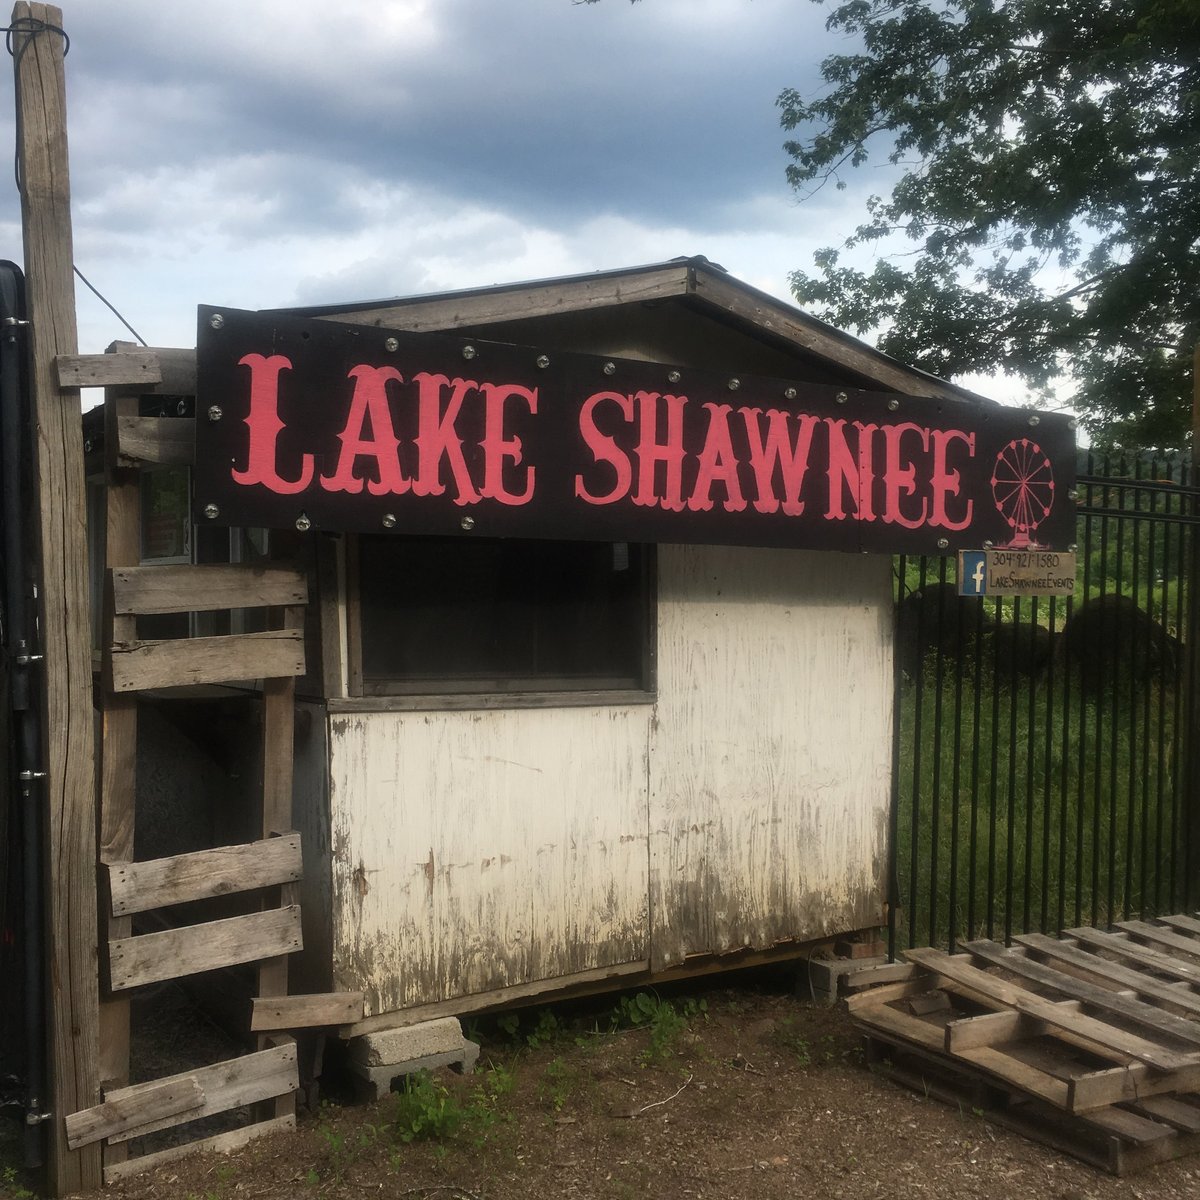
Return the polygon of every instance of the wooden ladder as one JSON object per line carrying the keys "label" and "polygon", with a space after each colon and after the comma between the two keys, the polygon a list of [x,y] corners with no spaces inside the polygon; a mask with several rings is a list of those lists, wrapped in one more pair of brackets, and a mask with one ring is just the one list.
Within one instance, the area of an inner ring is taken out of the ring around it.
{"label": "wooden ladder", "polygon": [[[241,964],[257,964],[257,996],[262,999],[287,997],[288,955],[302,947],[298,886],[301,875],[301,838],[292,829],[292,778],[295,678],[304,672],[303,618],[308,588],[303,574],[289,567],[221,564],[141,566],[141,470],[144,465],[187,465],[193,458],[194,419],[139,416],[139,397],[149,393],[195,395],[194,355],[184,351],[135,352],[119,346],[120,353],[57,362],[62,386],[106,385],[104,454],[107,503],[102,642],[102,723],[99,792],[101,1059],[102,1105],[66,1117],[70,1148],[102,1140],[106,1184],[198,1149],[231,1149],[258,1135],[294,1126],[298,1075],[296,1042],[286,1033],[259,1034],[257,1052],[153,1082],[130,1085],[130,992],[138,987]],[[262,733],[262,789],[259,840],[141,862],[134,860],[138,695],[153,688],[183,689],[261,679]],[[138,617],[227,610],[263,609],[275,627],[262,632],[154,640],[138,638]],[[265,888],[262,908],[241,915],[134,934],[134,915]],[[247,1105],[253,1106],[253,1124],[133,1158],[128,1156],[131,1138]]]}

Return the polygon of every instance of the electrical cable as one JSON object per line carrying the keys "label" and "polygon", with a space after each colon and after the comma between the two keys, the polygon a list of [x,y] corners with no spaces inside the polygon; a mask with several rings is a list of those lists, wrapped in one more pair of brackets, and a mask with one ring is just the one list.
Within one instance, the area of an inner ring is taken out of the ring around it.
{"label": "electrical cable", "polygon": [[73,265],[73,270],[75,274],[114,314],[143,347],[148,347],[148,343],[130,324],[119,311],[83,274],[77,267]]}

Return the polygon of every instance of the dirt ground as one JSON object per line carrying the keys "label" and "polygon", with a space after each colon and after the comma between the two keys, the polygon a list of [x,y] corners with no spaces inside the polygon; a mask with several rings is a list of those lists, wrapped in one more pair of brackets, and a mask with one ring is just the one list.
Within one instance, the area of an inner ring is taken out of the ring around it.
{"label": "dirt ground", "polygon": [[1048,1198],[1055,1200],[1120,1197],[1190,1200],[1200,1195],[1200,1155],[1119,1180],[991,1124],[973,1111],[945,1105],[871,1074],[846,1014],[795,998],[785,976],[754,976],[704,990],[609,997],[583,1005],[537,1010],[467,1026],[484,1047],[475,1076],[427,1078],[411,1092],[368,1105],[324,1101],[316,1112],[301,1112],[298,1133],[262,1139],[232,1156],[194,1156],[111,1189],[115,1200],[273,1200],[287,1198],[437,1197],[443,1200],[527,1200],[545,1197],[706,1197],[754,1200],[812,1195],[825,1197]]}

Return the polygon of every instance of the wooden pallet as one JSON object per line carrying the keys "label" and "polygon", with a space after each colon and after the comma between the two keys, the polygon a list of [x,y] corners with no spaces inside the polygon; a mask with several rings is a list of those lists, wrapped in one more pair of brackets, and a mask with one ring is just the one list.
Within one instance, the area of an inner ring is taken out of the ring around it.
{"label": "wooden pallet", "polygon": [[[195,352],[163,350],[141,352],[118,346],[113,354],[57,360],[63,386],[106,384],[104,455],[106,490],[104,598],[101,683],[102,717],[99,807],[100,953],[100,1077],[103,1103],[64,1115],[66,1138],[70,1150],[102,1142],[103,1181],[110,1183],[200,1149],[228,1149],[295,1125],[295,1095],[300,1085],[294,1031],[361,1019],[362,994],[288,996],[288,956],[303,946],[298,891],[303,859],[300,836],[291,829],[295,679],[305,671],[303,625],[309,585],[303,571],[278,563],[141,565],[141,471],[146,467],[190,465],[194,456],[193,418],[140,416],[144,395],[195,396]],[[216,846],[152,860],[135,859],[138,694],[163,687],[185,696],[201,685],[240,683],[260,713],[261,777],[255,820],[260,835],[250,843]],[[256,976],[253,1020],[244,1032],[256,1035],[257,1051],[150,1082],[130,1083],[131,991],[158,983],[249,963]],[[138,618],[215,613],[257,613],[261,630],[168,639],[142,638]],[[242,911],[217,918],[205,905],[232,896]],[[207,1137],[209,1118],[229,1115],[243,1124]],[[145,1150],[147,1135],[170,1129],[177,1144]],[[135,914],[150,931],[133,929]]]}
{"label": "wooden pallet", "polygon": [[908,950],[904,964],[864,973],[850,984],[849,1008],[875,1069],[939,1098],[980,1111],[990,1118],[1120,1176],[1200,1149],[1200,918],[1180,914],[1150,922],[1122,922],[1111,931],[1069,929],[1058,939],[1035,934],[1018,937],[1011,949],[990,941],[969,942],[954,956],[932,949]]}

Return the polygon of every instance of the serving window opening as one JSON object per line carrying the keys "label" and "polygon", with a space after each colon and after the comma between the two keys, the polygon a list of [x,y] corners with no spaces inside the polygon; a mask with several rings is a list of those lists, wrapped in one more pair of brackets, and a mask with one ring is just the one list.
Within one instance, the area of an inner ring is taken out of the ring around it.
{"label": "serving window opening", "polygon": [[350,568],[352,587],[351,690],[354,695],[387,697],[608,693],[611,701],[654,699],[654,546],[625,543],[442,537],[364,536],[351,542]]}

